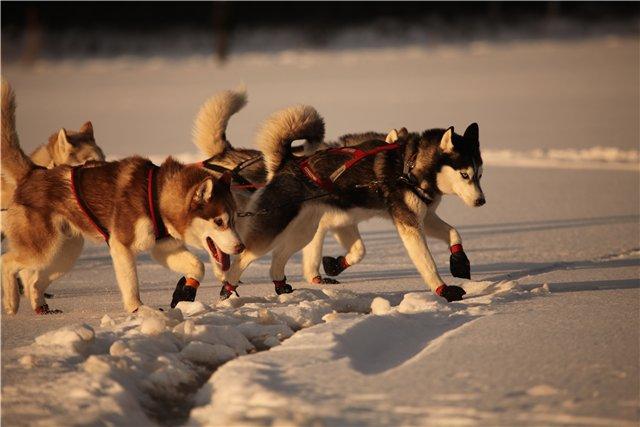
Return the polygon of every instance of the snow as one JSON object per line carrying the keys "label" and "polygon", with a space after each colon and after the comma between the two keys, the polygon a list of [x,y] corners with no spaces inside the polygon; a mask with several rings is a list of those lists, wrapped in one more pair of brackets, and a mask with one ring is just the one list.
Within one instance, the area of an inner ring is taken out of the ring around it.
{"label": "snow", "polygon": [[[406,126],[411,129],[479,121],[485,165],[483,183],[488,205],[471,210],[454,198],[445,199],[438,213],[460,230],[472,267],[472,281],[453,279],[448,272],[449,251],[442,242],[428,242],[445,282],[466,288],[465,300],[449,304],[427,292],[389,221],[374,220],[361,225],[367,256],[340,276],[341,284],[316,286],[302,283],[300,255],[293,256],[286,273],[297,292],[276,297],[268,280],[269,257],[256,261],[246,272],[237,297],[218,303],[219,286],[208,273],[194,302],[167,307],[177,278],[143,254],[138,261],[142,300],[147,304],[134,316],[123,312],[107,247],[89,244],[72,272],[52,285],[50,307],[64,310],[64,315],[36,317],[23,301],[17,316],[2,315],[2,421],[8,425],[327,425],[637,425],[640,417],[640,290],[640,193],[638,148],[638,39],[632,36],[612,39],[518,41],[477,46],[445,45],[432,49],[417,47],[328,51],[291,51],[275,55],[248,53],[234,56],[223,69],[196,55],[173,59],[121,58],[40,62],[34,69],[3,63],[3,74],[17,87],[20,141],[30,149],[56,128],[93,120],[98,141],[112,157],[136,151],[157,160],[172,152],[187,161],[201,160],[189,142],[190,123],[201,102],[214,92],[246,81],[250,97],[249,107],[230,123],[231,142],[248,147],[258,122],[274,109],[297,102],[313,103],[326,118],[329,139],[345,132]],[[323,252],[335,256],[342,251],[330,236]]]}

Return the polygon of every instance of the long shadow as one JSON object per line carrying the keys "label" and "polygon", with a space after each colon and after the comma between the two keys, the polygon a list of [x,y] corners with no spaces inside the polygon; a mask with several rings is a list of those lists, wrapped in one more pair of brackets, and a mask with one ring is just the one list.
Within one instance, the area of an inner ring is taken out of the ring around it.
{"label": "long shadow", "polygon": [[396,314],[384,316],[371,315],[336,337],[338,343],[334,351],[334,358],[348,357],[354,369],[366,375],[375,375],[386,371],[402,364],[426,348],[429,343],[446,333],[459,327],[476,317],[467,315],[441,317],[434,313],[428,312],[413,314]]}
{"label": "long shadow", "polygon": [[[640,222],[640,216],[636,215],[619,215],[617,216],[590,218],[583,218],[564,220],[551,220],[539,221],[517,222],[494,224],[485,224],[462,226],[457,228],[463,236],[475,236],[518,233],[542,231],[561,229],[615,224],[634,223]],[[368,231],[362,233],[365,243],[372,242],[383,241],[397,234],[393,228],[388,230]]]}

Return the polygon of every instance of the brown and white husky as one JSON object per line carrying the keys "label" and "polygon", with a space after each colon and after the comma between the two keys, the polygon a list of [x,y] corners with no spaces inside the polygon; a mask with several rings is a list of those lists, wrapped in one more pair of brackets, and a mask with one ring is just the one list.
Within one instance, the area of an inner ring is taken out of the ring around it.
{"label": "brown and white husky", "polygon": [[[2,172],[16,183],[16,190],[5,218],[4,230],[9,240],[8,249],[2,257],[3,304],[7,313],[16,313],[19,303],[16,274],[24,270],[31,271],[36,279],[25,288],[34,311],[42,314],[58,312],[49,309],[42,294],[50,282],[65,273],[72,267],[81,251],[84,237],[107,240],[125,309],[133,313],[141,304],[135,259],[138,252],[149,250],[156,261],[174,271],[184,274],[188,280],[198,282],[205,273],[201,261],[186,249],[187,245],[208,249],[213,259],[228,266],[229,253],[236,254],[245,249],[234,228],[236,206],[227,179],[216,179],[197,165],[184,165],[169,157],[159,168],[141,157],[131,157],[119,161],[99,163],[86,167],[59,166],[49,169],[37,166],[20,148],[15,125],[15,97],[9,85],[2,82]],[[158,233],[161,228],[167,232]]]}

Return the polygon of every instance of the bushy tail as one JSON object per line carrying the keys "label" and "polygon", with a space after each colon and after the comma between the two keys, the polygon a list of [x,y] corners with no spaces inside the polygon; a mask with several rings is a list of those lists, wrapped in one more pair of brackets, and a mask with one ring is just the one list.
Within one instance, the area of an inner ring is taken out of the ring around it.
{"label": "bushy tail", "polygon": [[192,134],[194,143],[206,157],[212,157],[223,153],[229,145],[226,139],[225,133],[230,117],[243,108],[247,102],[247,95],[245,89],[242,87],[235,90],[227,90],[217,94],[208,99],[200,109],[195,120]]}
{"label": "bushy tail", "polygon": [[2,82],[1,107],[1,121],[2,125],[1,132],[1,157],[2,175],[8,178],[12,181],[17,182],[29,172],[34,166],[34,165],[21,149],[16,129],[15,112],[16,107],[15,96],[12,88],[4,79]]}
{"label": "bushy tail", "polygon": [[311,152],[323,142],[325,131],[324,120],[312,106],[300,105],[281,110],[273,114],[266,120],[258,134],[257,140],[258,148],[263,152],[269,181],[281,167],[283,163],[292,153],[291,143],[296,140],[306,140],[309,144]]}

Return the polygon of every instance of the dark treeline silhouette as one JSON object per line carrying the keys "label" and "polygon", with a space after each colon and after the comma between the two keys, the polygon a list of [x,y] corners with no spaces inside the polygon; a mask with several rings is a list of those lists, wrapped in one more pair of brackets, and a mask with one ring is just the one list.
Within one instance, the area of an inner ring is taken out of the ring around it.
{"label": "dark treeline silhouette", "polygon": [[153,30],[186,25],[205,28],[224,22],[230,29],[240,26],[314,25],[319,24],[330,26],[364,23],[379,18],[415,19],[429,16],[453,22],[471,19],[490,19],[518,21],[560,16],[593,21],[608,19],[626,18],[638,15],[639,7],[637,2],[411,2],[156,2],[2,2],[2,30],[21,31],[28,27],[30,19],[37,19],[44,28],[52,31],[73,28],[96,28],[134,30]]}
{"label": "dark treeline silhouette", "polygon": [[18,58],[28,62],[39,56],[48,54],[53,56],[132,53],[145,53],[143,46],[136,52],[131,52],[129,46],[104,41],[105,34],[123,33],[137,39],[154,34],[162,36],[173,30],[185,35],[187,31],[211,34],[206,50],[213,51],[218,58],[224,59],[230,49],[231,39],[239,30],[292,29],[305,34],[305,43],[320,46],[335,32],[352,26],[396,22],[395,29],[411,25],[424,28],[437,26],[446,30],[455,29],[458,35],[471,34],[479,28],[521,28],[532,23],[568,20],[581,22],[584,28],[590,28],[592,23],[623,22],[635,32],[640,11],[639,2],[300,2],[2,2],[2,59],[9,60]]}

